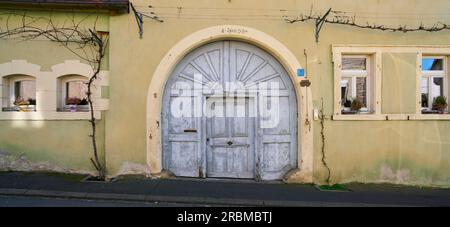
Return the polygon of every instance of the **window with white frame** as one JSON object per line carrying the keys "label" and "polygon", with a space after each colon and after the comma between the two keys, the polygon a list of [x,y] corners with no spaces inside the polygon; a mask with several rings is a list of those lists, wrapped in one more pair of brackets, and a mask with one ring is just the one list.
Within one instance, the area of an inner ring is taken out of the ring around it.
{"label": "window with white frame", "polygon": [[341,84],[340,82],[341,90],[341,111],[343,114],[366,113],[370,113],[372,110],[370,103],[371,82],[370,55],[342,55],[341,64]]}
{"label": "window with white frame", "polygon": [[422,113],[434,113],[443,112],[447,110],[446,105],[442,106],[442,99],[446,102],[447,87],[448,74],[447,73],[447,61],[445,56],[422,56],[422,66],[421,89],[421,107]]}
{"label": "window with white frame", "polygon": [[80,112],[89,110],[87,99],[87,78],[83,76],[73,75],[61,76],[63,77],[58,78],[58,111],[69,112]]}
{"label": "window with white frame", "polygon": [[3,91],[3,111],[14,111],[27,112],[36,110],[36,81],[34,77],[25,75],[13,75],[9,76],[3,77],[2,82],[4,86]]}

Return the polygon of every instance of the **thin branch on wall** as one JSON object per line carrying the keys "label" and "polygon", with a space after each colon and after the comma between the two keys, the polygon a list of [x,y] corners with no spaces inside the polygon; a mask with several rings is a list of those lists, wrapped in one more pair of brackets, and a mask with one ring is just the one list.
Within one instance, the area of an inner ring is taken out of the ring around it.
{"label": "thin branch on wall", "polygon": [[[96,136],[96,119],[94,113],[94,108],[92,96],[92,90],[94,83],[98,78],[104,57],[108,40],[108,34],[105,32],[97,32],[96,27],[98,19],[98,15],[90,26],[86,27],[86,21],[89,15],[76,21],[74,14],[68,19],[64,20],[62,24],[54,22],[51,17],[36,17],[30,16],[25,12],[20,14],[13,11],[9,13],[0,15],[0,39],[11,39],[23,42],[33,40],[46,40],[58,43],[82,60],[89,63],[93,70],[93,75],[91,75],[87,83],[87,99],[90,109],[90,120],[92,132],[90,136],[92,141],[93,156],[90,160],[92,164],[97,171],[97,174],[100,179],[105,179],[105,169],[99,157]],[[13,17],[20,17],[20,22],[12,22]],[[4,23],[1,22],[6,18]]]}
{"label": "thin branch on wall", "polygon": [[316,39],[317,43],[319,39],[319,34],[322,27],[324,23],[336,24],[364,29],[369,29],[374,30],[396,32],[404,32],[402,33],[423,31],[428,32],[436,32],[450,30],[450,25],[441,22],[437,22],[430,26],[424,26],[422,22],[418,27],[409,27],[405,25],[391,26],[376,24],[374,23],[372,24],[368,22],[364,23],[356,23],[356,16],[348,16],[347,13],[340,11],[333,11],[330,7],[327,12],[322,15],[318,14],[313,15],[311,10],[309,14],[301,14],[295,17],[283,17],[284,21],[288,23],[294,23],[311,21],[315,21]]}
{"label": "thin branch on wall", "polygon": [[322,144],[321,150],[322,154],[321,163],[326,167],[327,171],[326,183],[329,185],[330,184],[331,174],[331,170],[326,161],[325,148],[326,143],[325,130],[325,124],[326,116],[324,112],[323,99],[322,97],[321,99],[321,108],[319,112],[319,117],[321,129],[320,131]]}
{"label": "thin branch on wall", "polygon": [[93,84],[98,78],[100,71],[103,59],[105,55],[106,47],[108,39],[108,36],[103,37],[99,37],[95,31],[89,29],[90,33],[93,38],[94,45],[97,49],[97,55],[95,61],[97,62],[94,73],[90,78],[88,82],[87,100],[89,104],[90,110],[90,115],[91,119],[90,120],[92,132],[91,139],[92,137],[92,143],[94,155],[94,161],[91,157],[91,161],[98,172],[100,178],[103,179],[105,176],[105,169],[102,165],[99,159],[97,144],[96,139],[96,123],[94,113],[94,109],[92,97],[92,88]]}

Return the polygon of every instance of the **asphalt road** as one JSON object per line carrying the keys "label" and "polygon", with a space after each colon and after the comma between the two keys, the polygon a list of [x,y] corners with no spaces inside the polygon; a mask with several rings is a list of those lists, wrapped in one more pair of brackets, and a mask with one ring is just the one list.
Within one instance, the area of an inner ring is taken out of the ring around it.
{"label": "asphalt road", "polygon": [[23,196],[0,196],[0,207],[197,207],[201,206],[205,207],[205,205],[186,204],[172,203],[157,203],[135,202],[112,201],[98,200],[70,199],[52,198],[37,197]]}

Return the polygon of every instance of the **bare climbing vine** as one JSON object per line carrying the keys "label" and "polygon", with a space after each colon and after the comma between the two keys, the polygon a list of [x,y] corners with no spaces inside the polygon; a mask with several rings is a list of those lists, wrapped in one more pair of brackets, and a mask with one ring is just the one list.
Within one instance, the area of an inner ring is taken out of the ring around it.
{"label": "bare climbing vine", "polygon": [[322,156],[321,160],[322,164],[326,167],[327,171],[327,175],[326,182],[329,186],[330,183],[331,174],[331,170],[329,167],[327,161],[326,163],[325,147],[326,143],[325,130],[325,121],[327,118],[327,117],[324,112],[323,98],[321,98],[321,108],[319,111],[319,117],[321,129],[320,131],[322,144],[321,150]]}
{"label": "bare climbing vine", "polygon": [[450,25],[441,22],[437,22],[430,26],[425,26],[422,22],[419,26],[413,27],[408,27],[407,25],[389,26],[366,22],[364,23],[358,23],[355,15],[349,16],[346,12],[340,11],[335,11],[330,8],[323,14],[313,14],[311,6],[311,11],[307,14],[301,14],[295,17],[290,17],[284,16],[283,19],[288,23],[296,23],[301,22],[314,21],[315,25],[315,34],[316,42],[320,41],[319,40],[319,34],[323,25],[326,23],[332,24],[336,24],[364,29],[369,29],[374,30],[396,32],[404,32],[402,33],[422,31],[429,32],[437,32],[446,30],[450,31]]}
{"label": "bare climbing vine", "polygon": [[96,131],[97,125],[94,113],[94,108],[92,96],[92,90],[95,82],[98,78],[105,54],[106,48],[108,41],[108,32],[97,31],[96,27],[98,19],[96,15],[94,22],[88,27],[85,22],[93,17],[89,15],[82,18],[76,18],[74,14],[63,21],[54,21],[51,16],[47,17],[39,16],[29,16],[26,11],[17,14],[15,10],[11,10],[6,13],[0,14],[0,39],[13,39],[21,42],[33,40],[46,40],[57,43],[68,50],[82,60],[90,64],[93,70],[93,74],[90,77],[87,83],[87,99],[90,109],[90,118],[91,132],[90,136],[92,141],[93,155],[90,159],[91,163],[97,171],[97,177],[103,180],[105,179],[105,169],[99,157],[96,136]]}

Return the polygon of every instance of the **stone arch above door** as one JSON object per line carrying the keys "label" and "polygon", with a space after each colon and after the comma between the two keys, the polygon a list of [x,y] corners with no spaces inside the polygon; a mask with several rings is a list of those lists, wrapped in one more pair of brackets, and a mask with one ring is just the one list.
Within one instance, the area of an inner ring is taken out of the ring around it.
{"label": "stone arch above door", "polygon": [[309,88],[299,86],[299,82],[303,79],[296,76],[296,69],[302,68],[292,53],[282,44],[272,37],[262,32],[252,28],[233,25],[224,25],[220,26],[210,27],[196,32],[186,37],[177,43],[163,58],[153,75],[148,93],[147,106],[147,162],[153,174],[157,174],[161,172],[162,168],[162,147],[161,136],[162,130],[161,125],[161,118],[163,92],[166,82],[176,66],[188,53],[202,45],[215,41],[227,39],[243,41],[255,45],[259,47],[271,55],[280,62],[293,82],[297,98],[298,110],[299,118],[303,121],[297,121],[299,146],[297,150],[298,158],[297,162],[302,167],[289,174],[288,182],[312,182],[312,173],[313,153],[312,140],[313,128],[306,125],[306,119],[311,123],[312,109],[312,102],[311,95],[306,95],[307,92],[311,94]]}

